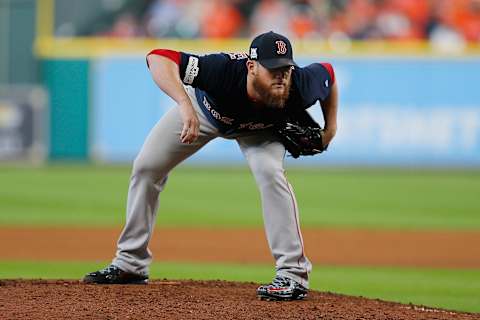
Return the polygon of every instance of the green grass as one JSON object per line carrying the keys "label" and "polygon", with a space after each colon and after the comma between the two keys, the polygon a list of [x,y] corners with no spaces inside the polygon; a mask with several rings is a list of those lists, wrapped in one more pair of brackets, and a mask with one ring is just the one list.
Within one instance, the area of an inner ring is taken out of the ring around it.
{"label": "green grass", "polygon": [[[399,170],[379,169],[307,169],[289,168],[286,173],[295,189],[301,212],[301,221],[304,226],[416,229],[480,229],[480,200],[477,195],[480,188],[480,170],[432,170],[410,169]],[[56,165],[38,168],[6,166],[0,167],[0,225],[73,225],[98,226],[121,225],[124,220],[125,203],[130,171],[129,167],[114,167],[71,165]],[[247,168],[202,168],[180,167],[172,173],[165,191],[161,196],[160,211],[158,222],[163,225],[236,227],[262,225],[260,201],[255,183]]]}
{"label": "green grass", "polygon": [[[405,303],[411,303],[454,310],[474,312],[480,312],[480,270],[442,270],[387,268],[324,267],[316,267],[312,273],[311,282],[311,289],[380,299]],[[263,265],[254,265],[154,263],[151,269],[151,279],[220,279],[234,281],[251,281],[261,283],[270,281],[274,271],[271,266]],[[0,278],[80,279],[85,273],[104,267],[106,263],[68,262],[8,262],[0,261]]]}

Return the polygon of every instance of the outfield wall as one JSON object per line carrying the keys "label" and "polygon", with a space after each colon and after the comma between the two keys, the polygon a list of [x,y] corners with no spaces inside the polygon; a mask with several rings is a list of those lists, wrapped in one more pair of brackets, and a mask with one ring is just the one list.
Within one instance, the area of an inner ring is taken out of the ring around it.
{"label": "outfield wall", "polygon": [[[340,92],[339,131],[329,151],[321,156],[304,158],[301,164],[384,165],[405,165],[480,166],[480,93],[479,87],[480,58],[420,58],[382,57],[360,58],[330,58],[336,71]],[[139,149],[149,130],[169,107],[173,106],[172,101],[157,89],[151,79],[142,56],[129,57],[103,57],[92,62],[90,69],[90,155],[95,159],[106,162],[131,161]],[[212,142],[191,159],[191,163],[219,163],[242,162],[243,158],[234,141],[217,140]],[[318,105],[310,109],[316,118],[321,121],[321,111]],[[316,60],[306,57],[299,57],[299,65],[305,65]]]}
{"label": "outfield wall", "polygon": [[[295,54],[300,64],[317,61],[309,57],[327,56],[326,60],[332,62],[336,70],[340,91],[339,132],[329,151],[320,157],[306,158],[294,163],[303,164],[431,166],[480,166],[480,94],[478,88],[480,68],[480,44],[476,43],[449,46],[447,42],[439,46],[423,41],[354,41],[342,40],[328,41],[301,39],[292,39]],[[144,63],[145,53],[156,47],[161,47],[198,53],[225,51],[240,52],[248,48],[251,39],[210,39],[192,40],[141,38],[57,37],[53,31],[66,17],[55,12],[56,2],[52,0],[42,0],[29,7],[28,15],[22,14],[24,1],[7,2],[18,6],[12,13],[26,18],[36,9],[35,28],[28,22],[30,32],[35,31],[34,54],[39,60],[39,77],[49,96],[49,140],[44,144],[49,146],[49,159],[97,160],[103,162],[123,162],[132,160],[151,127],[172,104],[169,98],[160,93],[151,80]],[[226,163],[243,161],[235,142],[218,140],[208,145],[190,162]],[[8,34],[8,20],[2,19],[4,30],[0,36]],[[321,119],[319,106],[312,108],[314,115]],[[17,40],[17,47],[24,49],[31,46]],[[0,49],[0,56],[14,54]],[[27,63],[27,70],[37,70]]]}

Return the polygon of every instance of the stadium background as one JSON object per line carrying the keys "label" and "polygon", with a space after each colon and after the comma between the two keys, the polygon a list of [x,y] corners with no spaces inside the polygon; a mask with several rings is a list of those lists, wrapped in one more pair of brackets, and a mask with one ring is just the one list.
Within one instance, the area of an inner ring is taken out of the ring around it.
{"label": "stadium background", "polygon": [[[162,47],[198,53],[244,51],[254,33],[271,29],[291,36],[298,64],[303,65],[315,61],[330,61],[334,65],[340,89],[339,133],[329,152],[322,156],[288,161],[287,168],[299,199],[304,227],[370,230],[442,230],[478,233],[480,226],[479,176],[480,154],[480,93],[478,89],[480,65],[480,3],[474,0],[438,1],[144,1],[108,0],[100,1],[0,0],[0,160],[0,222],[4,228],[21,228],[121,227],[129,170],[129,165],[151,127],[173,103],[153,85],[144,62],[145,53],[153,48]],[[229,141],[215,141],[179,168],[164,195],[158,226],[233,228],[238,227],[261,228],[261,217],[255,187],[236,145]],[[325,290],[479,312],[479,267],[464,269],[420,268],[413,264],[408,267],[319,265],[314,273],[314,289]],[[223,278],[247,281],[268,281],[271,275],[270,266],[209,265],[194,263],[163,263],[157,260],[152,277]],[[10,260],[0,258],[0,277],[78,278],[109,260],[65,262],[36,259]],[[478,243],[465,243],[465,250],[478,247]],[[312,108],[314,116],[320,119],[319,106]],[[242,194],[241,205],[233,194]],[[190,196],[187,202],[182,196],[186,190]],[[215,193],[216,206],[209,203]]]}

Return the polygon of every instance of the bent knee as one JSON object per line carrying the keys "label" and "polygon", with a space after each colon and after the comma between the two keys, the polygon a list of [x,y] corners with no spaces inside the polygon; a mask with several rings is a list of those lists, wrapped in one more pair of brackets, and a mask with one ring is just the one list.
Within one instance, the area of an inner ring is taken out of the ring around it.
{"label": "bent knee", "polygon": [[132,177],[148,177],[156,181],[161,180],[167,175],[168,171],[164,169],[162,165],[152,163],[140,155],[133,161]]}

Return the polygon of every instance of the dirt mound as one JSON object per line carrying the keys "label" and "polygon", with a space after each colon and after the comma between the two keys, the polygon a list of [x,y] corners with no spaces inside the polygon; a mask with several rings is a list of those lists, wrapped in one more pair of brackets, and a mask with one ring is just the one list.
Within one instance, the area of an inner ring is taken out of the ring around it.
{"label": "dirt mound", "polygon": [[221,281],[151,281],[149,285],[87,285],[77,281],[65,280],[2,280],[0,284],[0,319],[161,319],[315,319],[480,319],[480,314],[459,313],[411,305],[401,304],[321,292],[311,291],[308,298],[304,301],[284,302],[267,302],[257,300],[255,296],[256,283],[240,283]]}

